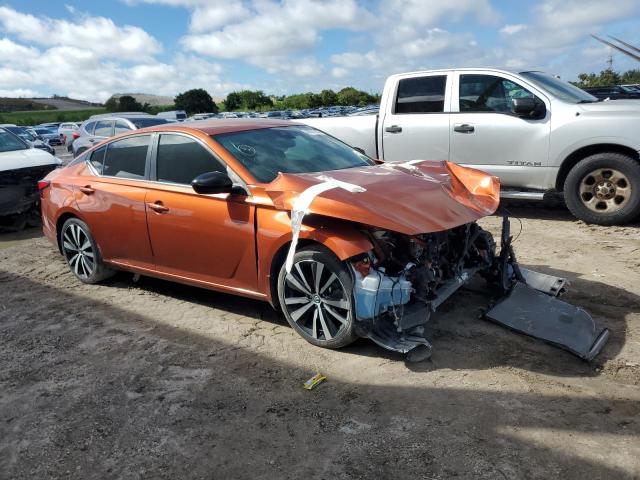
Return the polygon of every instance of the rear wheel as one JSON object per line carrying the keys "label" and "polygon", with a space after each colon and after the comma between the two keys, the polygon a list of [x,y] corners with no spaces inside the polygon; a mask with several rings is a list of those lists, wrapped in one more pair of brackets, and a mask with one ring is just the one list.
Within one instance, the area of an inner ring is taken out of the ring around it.
{"label": "rear wheel", "polygon": [[603,225],[623,224],[634,220],[640,213],[640,163],[632,157],[618,153],[600,153],[588,157],[582,160],[572,168],[566,179],[564,187],[565,201],[570,211],[578,218],[588,223]]}
{"label": "rear wheel", "polygon": [[63,254],[73,274],[81,281],[85,283],[92,284],[97,283],[113,275],[115,272],[104,265],[97,245],[87,225],[82,221],[77,218],[70,218],[64,223],[60,233],[60,243]]}
{"label": "rear wheel", "polygon": [[293,268],[288,275],[283,264],[278,279],[278,298],[283,312],[289,324],[308,342],[324,348],[340,348],[353,342],[357,337],[354,326],[352,290],[353,286],[351,276],[344,265],[330,252],[318,247],[301,249],[294,256]]}

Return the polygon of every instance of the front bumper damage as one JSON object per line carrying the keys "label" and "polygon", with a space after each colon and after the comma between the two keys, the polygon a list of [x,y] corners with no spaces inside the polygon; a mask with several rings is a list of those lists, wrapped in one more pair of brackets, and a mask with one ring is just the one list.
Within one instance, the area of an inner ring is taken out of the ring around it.
{"label": "front bumper damage", "polygon": [[413,290],[404,273],[396,277],[386,276],[383,270],[363,276],[357,267],[351,264],[354,281],[354,294],[358,332],[386,349],[407,354],[409,359],[414,352],[421,351],[420,359],[429,357],[432,347],[424,335],[424,328],[432,313],[458,290],[479,274],[487,281],[487,295],[491,298],[489,308],[484,315],[485,319],[567,350],[585,360],[590,361],[602,350],[610,335],[609,329],[597,327],[592,317],[582,309],[556,298],[567,290],[568,283],[565,279],[529,270],[519,267],[511,243],[509,218],[504,217],[500,254],[495,256],[490,264],[458,269],[455,275],[440,284],[429,296],[427,301],[408,302]]}

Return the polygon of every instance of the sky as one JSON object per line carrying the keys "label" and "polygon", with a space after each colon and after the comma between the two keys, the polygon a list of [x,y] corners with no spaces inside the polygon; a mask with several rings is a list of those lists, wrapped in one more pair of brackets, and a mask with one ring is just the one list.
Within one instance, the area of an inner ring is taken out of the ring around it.
{"label": "sky", "polygon": [[[286,94],[352,86],[371,92],[381,92],[387,74],[426,69],[477,66],[501,67],[513,70],[540,69],[573,81],[580,72],[597,72],[607,67],[610,49],[592,39],[588,34],[613,35],[640,47],[640,0],[187,0],[96,0],[90,1],[0,0],[0,96],[22,97],[60,95],[102,103],[114,93],[148,93],[173,96],[190,88],[204,88],[215,98],[224,97],[228,92],[244,88],[264,90],[267,94]],[[638,62],[614,51],[612,64],[617,71],[639,67]]]}

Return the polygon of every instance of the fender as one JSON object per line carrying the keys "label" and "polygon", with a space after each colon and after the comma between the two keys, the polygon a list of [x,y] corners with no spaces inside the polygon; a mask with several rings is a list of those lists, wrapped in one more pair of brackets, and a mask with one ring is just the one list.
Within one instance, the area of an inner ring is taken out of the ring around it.
{"label": "fender", "polygon": [[[258,278],[258,290],[265,293],[273,304],[270,285],[272,262],[284,261],[288,246],[292,238],[290,215],[288,211],[282,211],[265,208],[256,208],[256,235]],[[325,217],[313,216],[307,216],[304,221],[299,237],[302,244],[309,241],[318,243],[324,246],[334,253],[341,260],[345,260],[356,255],[372,250],[373,246],[365,234],[359,231],[353,223]]]}

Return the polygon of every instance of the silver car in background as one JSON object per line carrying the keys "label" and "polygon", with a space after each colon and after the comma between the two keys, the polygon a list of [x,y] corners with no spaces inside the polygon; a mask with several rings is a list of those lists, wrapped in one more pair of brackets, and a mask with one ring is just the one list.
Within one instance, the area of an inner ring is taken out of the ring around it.
{"label": "silver car in background", "polygon": [[83,123],[79,129],[79,136],[73,141],[72,148],[74,157],[78,156],[98,143],[107,138],[130,131],[162,124],[173,123],[169,120],[145,114],[127,114],[117,115],[93,117]]}

